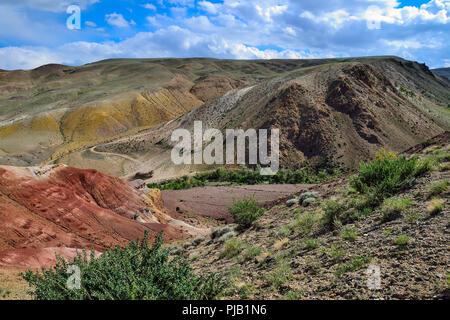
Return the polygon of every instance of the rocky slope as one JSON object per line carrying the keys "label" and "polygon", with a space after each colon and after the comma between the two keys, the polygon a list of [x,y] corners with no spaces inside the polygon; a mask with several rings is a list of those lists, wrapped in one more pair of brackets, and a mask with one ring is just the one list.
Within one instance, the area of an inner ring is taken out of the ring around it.
{"label": "rocky slope", "polygon": [[[208,238],[192,241],[182,247],[173,247],[173,255],[185,255],[198,270],[223,271],[231,281],[231,287],[225,294],[225,298],[240,299],[448,299],[450,292],[449,218],[449,187],[450,133],[421,146],[415,150],[422,158],[440,154],[441,164],[428,174],[417,179],[412,186],[396,195],[394,199],[407,199],[409,205],[399,209],[394,218],[386,219],[383,213],[387,208],[379,207],[369,214],[352,221],[344,221],[329,228],[321,223],[327,200],[343,202],[355,199],[348,187],[348,176],[313,187],[299,190],[296,198],[301,198],[305,191],[314,192],[315,202],[304,207],[299,203],[288,206],[286,197],[268,207],[266,212],[251,228],[241,232],[232,231],[232,226],[216,229]],[[374,282],[371,271],[379,268],[379,283]],[[441,210],[435,209],[438,203]],[[436,185],[445,186],[438,189]]]}

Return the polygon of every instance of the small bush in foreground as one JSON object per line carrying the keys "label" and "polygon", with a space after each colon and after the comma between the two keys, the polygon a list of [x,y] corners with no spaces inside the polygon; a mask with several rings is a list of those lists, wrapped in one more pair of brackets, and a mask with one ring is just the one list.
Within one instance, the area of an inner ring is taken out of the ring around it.
{"label": "small bush in foreground", "polygon": [[[59,257],[56,265],[49,269],[42,268],[41,272],[26,271],[22,276],[32,287],[31,295],[38,300],[131,300],[137,299],[154,300],[212,299],[216,298],[228,285],[221,275],[215,274],[196,275],[186,260],[182,258],[169,259],[168,249],[161,247],[164,241],[161,233],[155,240],[152,246],[148,246],[148,237],[147,233],[142,241],[133,241],[124,248],[118,247],[108,250],[96,259],[92,251],[89,260],[85,251],[69,262]],[[67,284],[68,274],[66,273],[69,265],[77,265],[81,271],[81,289],[68,289]]]}
{"label": "small bush in foreground", "polygon": [[443,205],[443,200],[438,199],[434,199],[427,202],[427,210],[429,214],[434,215],[435,215],[443,211],[444,206]]}
{"label": "small bush in foreground", "polygon": [[409,238],[407,235],[400,235],[400,236],[396,238],[395,243],[400,246],[403,246],[408,244],[410,239]]}
{"label": "small bush in foreground", "polygon": [[228,207],[229,212],[231,213],[241,228],[247,228],[251,226],[253,222],[254,222],[264,213],[264,209],[259,206],[256,200],[252,197],[248,197],[237,201],[233,199],[233,206]]}
{"label": "small bush in foreground", "polygon": [[341,231],[340,236],[344,239],[349,241],[353,241],[356,239],[357,235],[354,227],[346,227]]}
{"label": "small bush in foreground", "polygon": [[435,182],[428,185],[427,188],[427,197],[430,198],[434,196],[437,196],[441,194],[446,192],[449,186],[450,185],[448,180],[447,179],[443,179],[445,180]]}
{"label": "small bush in foreground", "polygon": [[352,272],[357,270],[361,268],[361,267],[372,260],[369,256],[352,256],[349,261],[338,266],[338,268],[336,271],[336,276],[339,277],[348,272]]}
{"label": "small bush in foreground", "polygon": [[400,216],[402,212],[406,210],[411,204],[412,202],[410,199],[406,198],[390,198],[384,200],[381,206],[381,210],[383,214],[383,218],[382,216],[383,221],[389,221],[394,219]]}
{"label": "small bush in foreground", "polygon": [[223,252],[222,250],[221,257],[224,258],[230,258],[235,256],[239,254],[243,249],[243,242],[236,238],[231,238],[225,242]]}

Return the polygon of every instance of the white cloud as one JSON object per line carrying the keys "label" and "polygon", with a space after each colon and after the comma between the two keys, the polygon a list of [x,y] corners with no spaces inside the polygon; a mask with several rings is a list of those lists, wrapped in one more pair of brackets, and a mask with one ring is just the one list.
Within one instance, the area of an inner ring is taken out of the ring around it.
{"label": "white cloud", "polygon": [[156,6],[150,3],[146,3],[148,4],[144,4],[143,7],[147,9],[155,11],[157,10]]}
{"label": "white cloud", "polygon": [[208,1],[201,1],[197,3],[203,11],[205,11],[210,14],[212,14],[214,15],[218,13],[220,9],[221,4],[212,3]]}
{"label": "white cloud", "polygon": [[105,19],[109,25],[110,25],[122,28],[129,27],[130,23],[126,20],[124,18],[122,14],[112,13],[113,14],[109,14],[105,15]]}
{"label": "white cloud", "polygon": [[[98,41],[98,43],[78,40],[87,38],[79,38],[49,46],[52,50],[42,47],[0,48],[3,55],[17,53],[17,58],[11,56],[6,60],[0,59],[0,68],[36,66],[44,61],[77,64],[108,58],[121,57],[186,57],[199,56],[223,58],[306,58],[316,57],[378,55],[396,55],[428,62],[434,66],[442,66],[450,51],[448,21],[450,13],[450,0],[432,0],[419,8],[413,7],[398,8],[398,1],[390,0],[363,1],[359,0],[320,0],[308,1],[286,0],[256,0],[252,1],[226,0],[220,3],[208,1],[197,1],[197,7],[202,10],[195,16],[187,15],[193,10],[187,10],[195,4],[192,0],[166,0],[158,3],[170,12],[163,15],[156,14],[146,17],[154,32],[140,32],[121,42]],[[51,36],[50,28],[35,22],[33,33],[20,19],[20,13],[0,15],[0,40],[8,36],[20,39],[21,33],[40,44],[40,34]],[[120,14],[114,13],[109,16],[109,24],[123,28],[134,24],[133,20],[128,21]],[[367,19],[377,19],[381,24],[381,30],[370,30],[367,25]],[[376,5],[380,9],[367,13],[368,5]],[[83,31],[95,32],[99,29],[87,28]],[[14,17],[16,24],[12,22],[10,17]],[[67,39],[78,33],[71,33]]]}
{"label": "white cloud", "polygon": [[85,24],[86,25],[90,27],[95,27],[93,28],[97,27],[97,24],[91,21],[86,21]]}

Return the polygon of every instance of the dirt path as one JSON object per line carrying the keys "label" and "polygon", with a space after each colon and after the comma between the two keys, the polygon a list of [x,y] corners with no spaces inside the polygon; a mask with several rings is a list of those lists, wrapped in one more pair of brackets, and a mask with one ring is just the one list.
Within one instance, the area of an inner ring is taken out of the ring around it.
{"label": "dirt path", "polygon": [[92,153],[104,156],[113,156],[120,157],[125,159],[136,163],[140,165],[142,164],[141,162],[129,156],[122,154],[107,152],[103,152],[97,151],[95,150],[96,146],[94,146],[89,149]]}
{"label": "dirt path", "polygon": [[172,211],[188,213],[213,218],[219,220],[224,220],[227,222],[232,222],[232,217],[228,211],[227,207],[233,204],[233,198],[239,200],[251,195],[261,204],[276,200],[281,197],[285,197],[303,190],[308,189],[314,185],[297,184],[293,185],[287,184],[281,184],[279,185],[253,185],[226,187],[222,186],[218,187],[207,187],[195,188],[184,190],[168,190],[162,191],[162,196],[165,206]]}

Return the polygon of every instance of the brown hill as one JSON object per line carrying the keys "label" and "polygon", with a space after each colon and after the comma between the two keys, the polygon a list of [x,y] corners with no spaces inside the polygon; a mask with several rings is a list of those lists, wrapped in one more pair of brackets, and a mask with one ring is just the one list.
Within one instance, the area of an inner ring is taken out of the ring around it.
{"label": "brown hill", "polygon": [[450,100],[450,81],[435,75],[424,65],[392,57],[338,60],[326,60],[288,72],[281,76],[241,89],[231,91],[216,100],[203,105],[174,121],[131,137],[97,147],[97,151],[113,154],[130,154],[142,164],[129,167],[130,171],[138,170],[142,172],[153,170],[155,178],[179,175],[200,170],[205,167],[199,166],[174,167],[170,161],[171,142],[170,135],[175,128],[186,128],[192,131],[194,121],[201,120],[205,127],[219,128],[223,131],[227,128],[279,128],[281,134],[280,149],[282,166],[293,168],[306,161],[352,168],[362,160],[372,159],[376,151],[383,147],[396,152],[400,152],[450,128],[450,111],[447,106]]}

